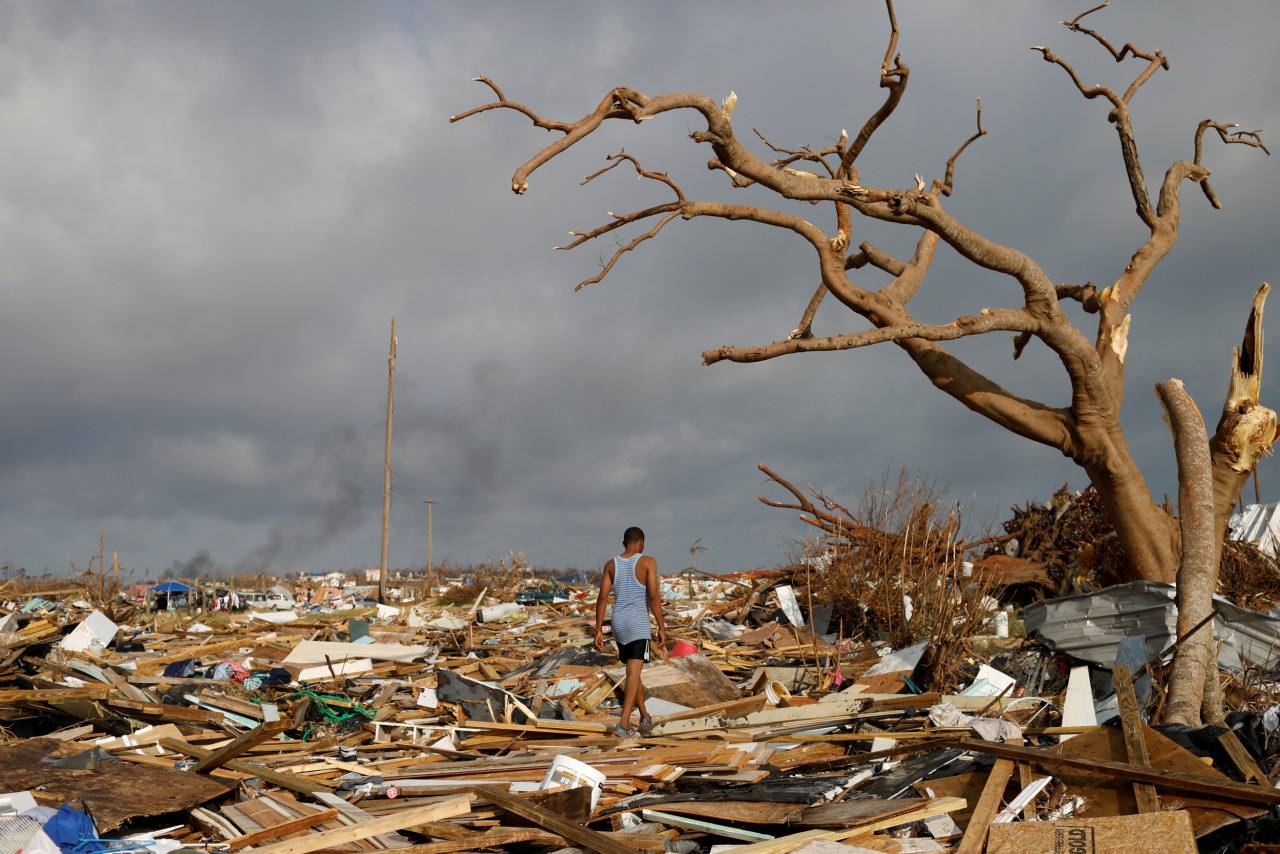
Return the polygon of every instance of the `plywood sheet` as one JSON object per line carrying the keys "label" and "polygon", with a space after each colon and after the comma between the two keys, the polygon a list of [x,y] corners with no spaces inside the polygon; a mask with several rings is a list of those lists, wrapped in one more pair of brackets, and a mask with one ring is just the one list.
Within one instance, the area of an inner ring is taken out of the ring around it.
{"label": "plywood sheet", "polygon": [[63,758],[85,751],[84,746],[46,738],[33,738],[0,745],[0,791],[24,791],[39,788],[44,794],[64,802],[85,801],[94,817],[100,831],[113,830],[133,817],[157,815],[184,810],[222,795],[232,787],[216,779],[168,768],[123,761],[101,763],[96,771],[56,768],[40,762],[46,757]]}
{"label": "plywood sheet", "polygon": [[1074,854],[1197,854],[1197,847],[1189,813],[1182,810],[1134,815],[1071,819],[1048,822],[1024,822],[991,826],[986,850],[987,854],[1026,854],[1030,852],[1070,852]]}

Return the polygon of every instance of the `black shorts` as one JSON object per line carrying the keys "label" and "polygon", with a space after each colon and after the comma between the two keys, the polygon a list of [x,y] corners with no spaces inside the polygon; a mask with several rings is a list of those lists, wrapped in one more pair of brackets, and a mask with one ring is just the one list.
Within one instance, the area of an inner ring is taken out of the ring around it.
{"label": "black shorts", "polygon": [[634,660],[649,661],[649,639],[640,639],[627,643],[617,644],[618,650],[618,656],[621,661]]}

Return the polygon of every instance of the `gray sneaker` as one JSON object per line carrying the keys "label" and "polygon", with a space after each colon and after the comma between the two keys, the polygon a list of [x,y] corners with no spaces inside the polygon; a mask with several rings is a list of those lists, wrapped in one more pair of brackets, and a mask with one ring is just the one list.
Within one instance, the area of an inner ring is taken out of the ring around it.
{"label": "gray sneaker", "polygon": [[612,732],[616,737],[623,738],[635,738],[639,736],[639,731],[634,727],[624,726],[620,723],[614,727]]}

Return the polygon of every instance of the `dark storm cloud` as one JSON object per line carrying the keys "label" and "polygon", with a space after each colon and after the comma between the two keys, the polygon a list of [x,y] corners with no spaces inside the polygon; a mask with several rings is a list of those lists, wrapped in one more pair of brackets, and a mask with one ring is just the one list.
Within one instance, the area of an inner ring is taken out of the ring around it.
{"label": "dark storm cloud", "polygon": [[[510,173],[552,137],[516,114],[485,114],[451,126],[446,117],[490,99],[477,74],[549,117],[578,119],[613,86],[739,96],[734,126],[761,153],[753,128],[781,146],[822,145],[858,128],[884,97],[875,83],[888,32],[880,3],[382,3],[0,2],[0,297],[0,401],[0,561],[37,569],[96,552],[98,528],[134,568],[311,569],[375,565],[379,559],[388,332],[399,319],[391,563],[426,561],[426,498],[434,499],[434,556],[481,560],[519,550],[538,565],[593,565],[611,556],[622,527],[642,524],[664,567],[681,568],[695,539],[710,550],[698,562],[724,570],[775,563],[805,531],[790,512],[763,508],[753,496],[785,497],[755,470],[758,462],[852,504],[871,478],[915,468],[987,511],[1041,498],[1084,477],[1059,455],[1002,432],[932,389],[893,348],[701,368],[700,352],[720,345],[769,343],[793,328],[817,280],[809,250],[788,236],[751,223],[678,222],[622,261],[605,281],[573,294],[616,244],[553,252],[575,231],[670,197],[619,169],[582,188],[578,182],[622,147],[702,198],[764,203],[764,193],[730,191],[705,165],[710,151],[687,140],[696,117],[670,114],[637,126],[618,121],[536,173],[524,198],[509,192]],[[935,177],[972,128],[978,96],[989,134],[965,151],[947,209],[993,239],[1026,251],[1057,281],[1112,283],[1145,235],[1133,212],[1105,103],[1087,100],[1028,46],[1045,43],[1075,64],[1085,82],[1124,87],[1138,70],[1059,26],[1089,4],[1007,2],[898,5],[902,59],[913,71],[906,99],[859,160],[865,184],[893,187]],[[1274,203],[1280,168],[1260,152],[1205,143],[1221,212],[1185,185],[1182,238],[1134,306],[1124,425],[1156,495],[1174,491],[1171,447],[1150,387],[1171,375],[1183,378],[1207,415],[1216,412],[1254,288],[1276,275]],[[1148,181],[1191,152],[1193,127],[1204,117],[1275,129],[1277,58],[1267,39],[1280,13],[1271,3],[1114,3],[1090,19],[1109,39],[1163,49],[1171,59],[1133,101]],[[1015,287],[941,250],[913,311],[931,322],[1018,300]],[[1011,388],[1060,406],[1068,388],[1050,353],[1033,344],[1016,363],[1006,336],[955,344],[954,351]],[[856,222],[854,239],[908,255],[917,235],[878,223]],[[828,303],[815,322],[820,335],[858,331],[861,322]],[[825,227],[824,208],[781,204]]]}

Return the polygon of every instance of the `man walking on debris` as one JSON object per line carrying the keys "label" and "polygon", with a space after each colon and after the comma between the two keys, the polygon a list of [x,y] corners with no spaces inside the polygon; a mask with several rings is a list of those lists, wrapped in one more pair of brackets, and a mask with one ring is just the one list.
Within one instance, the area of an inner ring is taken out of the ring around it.
{"label": "man walking on debris", "polygon": [[612,631],[620,659],[625,665],[624,697],[619,722],[613,733],[620,737],[636,737],[638,729],[629,725],[632,709],[640,711],[639,728],[646,731],[653,724],[645,708],[641,686],[641,673],[644,662],[649,660],[650,627],[648,611],[652,613],[657,623],[657,641],[660,647],[665,647],[666,635],[656,562],[652,557],[644,555],[644,532],[634,525],[624,532],[622,554],[608,561],[604,568],[596,609],[595,649],[603,650],[605,610],[610,591],[614,591],[614,603],[611,616]]}

